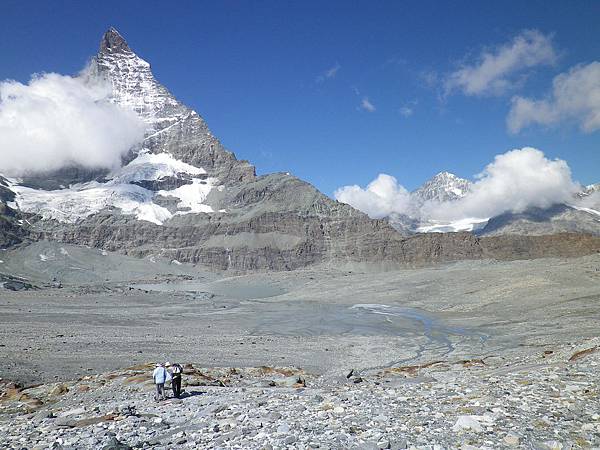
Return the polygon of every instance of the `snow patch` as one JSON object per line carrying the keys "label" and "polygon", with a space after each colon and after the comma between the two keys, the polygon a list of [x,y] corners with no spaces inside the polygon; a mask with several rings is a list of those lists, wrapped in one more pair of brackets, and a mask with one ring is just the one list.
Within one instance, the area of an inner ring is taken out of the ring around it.
{"label": "snow patch", "polygon": [[[112,179],[104,183],[94,181],[70,186],[69,188],[50,191],[33,189],[15,184],[11,186],[16,195],[16,206],[25,212],[38,214],[45,220],[54,220],[67,223],[76,223],[107,208],[116,208],[126,215],[134,215],[137,219],[160,225],[174,216],[193,213],[213,213],[213,208],[203,203],[217,180],[213,178],[202,179],[193,177],[191,183],[169,191],[163,190],[156,193],[132,183],[144,180],[160,180],[166,177],[179,177],[184,174],[194,177],[207,174],[205,170],[176,159],[168,153],[153,154],[143,150],[133,161],[111,174]],[[182,210],[174,213],[152,201],[156,194],[179,198],[178,208]]]}
{"label": "snow patch", "polygon": [[128,183],[145,180],[159,180],[165,177],[174,177],[181,173],[192,175],[201,175],[206,174],[206,170],[191,165],[176,159],[171,155],[167,153],[154,154],[146,151],[141,151],[135,159],[125,166],[114,172],[111,176],[115,182]]}
{"label": "snow patch", "polygon": [[168,210],[152,202],[153,192],[138,186],[129,184],[102,184],[95,181],[74,186],[68,189],[50,191],[38,190],[16,185],[13,190],[17,193],[17,202],[21,211],[38,214],[45,220],[53,219],[64,223],[75,223],[97,213],[106,208],[115,207],[121,210],[123,214],[136,216],[138,220],[145,220],[159,225],[172,216]]}
{"label": "snow patch", "polygon": [[176,206],[181,209],[187,209],[184,211],[178,211],[174,214],[179,215],[193,213],[208,213],[213,212],[213,208],[208,205],[203,204],[204,199],[205,200],[212,188],[212,179],[202,180],[194,178],[192,184],[183,185],[178,188],[168,191],[162,190],[158,192],[159,195],[177,197],[180,201]]}
{"label": "snow patch", "polygon": [[416,232],[425,233],[438,232],[438,233],[467,231],[471,232],[484,228],[490,218],[481,219],[483,218],[464,218],[452,222],[435,220],[429,220],[427,225],[423,225],[417,228]]}
{"label": "snow patch", "polygon": [[600,216],[600,211],[590,208],[572,205],[568,205],[575,209],[586,212],[592,214]]}

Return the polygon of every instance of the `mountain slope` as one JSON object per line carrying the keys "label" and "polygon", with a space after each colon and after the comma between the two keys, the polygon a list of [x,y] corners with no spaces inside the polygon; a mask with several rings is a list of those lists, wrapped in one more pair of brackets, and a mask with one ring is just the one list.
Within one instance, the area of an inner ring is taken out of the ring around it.
{"label": "mountain slope", "polygon": [[135,54],[116,30],[110,29],[102,38],[99,54],[93,58],[87,77],[102,77],[113,85],[113,101],[124,107],[133,108],[148,126],[145,139],[127,158],[127,164],[119,170],[89,179],[83,170],[80,182],[65,188],[56,189],[58,183],[49,184],[50,190],[28,180],[15,187],[19,207],[28,214],[36,232],[44,238],[120,251],[139,256],[157,254],[184,261],[200,262],[216,268],[254,269],[259,268],[283,269],[332,260],[382,261],[398,259],[395,253],[402,238],[385,222],[374,221],[350,207],[331,200],[306,183],[285,173],[256,178],[253,166],[244,161],[238,161],[211,133],[203,119],[196,113],[178,102],[153,76],[149,65]]}
{"label": "mountain slope", "polygon": [[[145,138],[125,158],[123,167],[112,172],[88,171],[75,167],[10,183],[17,205],[31,225],[30,234],[36,238],[101,248],[137,256],[153,255],[202,264],[218,269],[250,270],[265,269],[293,269],[313,264],[348,265],[374,263],[384,266],[494,257],[510,258],[512,253],[498,247],[495,238],[479,238],[469,233],[431,234],[405,238],[384,220],[373,220],[349,206],[332,200],[307,183],[288,174],[278,173],[257,177],[253,166],[226,150],[198,114],[180,103],[154,78],[149,64],[135,54],[116,30],[110,28],[102,39],[99,53],[93,58],[85,77],[107,80],[113,87],[112,101],[137,113],[147,126]],[[417,195],[422,199],[436,199],[462,195],[468,188],[464,181],[448,174],[441,174]],[[562,247],[558,244],[551,250],[540,244],[544,237],[520,239],[517,257],[538,257]],[[575,247],[578,253],[600,250],[600,241]]]}
{"label": "mountain slope", "polygon": [[517,235],[545,235],[568,232],[573,233],[582,233],[600,236],[600,213],[584,210],[563,204],[559,204],[548,208],[530,208],[520,213],[514,213],[508,212],[490,219],[484,228],[479,231],[479,235],[492,236],[510,234]]}

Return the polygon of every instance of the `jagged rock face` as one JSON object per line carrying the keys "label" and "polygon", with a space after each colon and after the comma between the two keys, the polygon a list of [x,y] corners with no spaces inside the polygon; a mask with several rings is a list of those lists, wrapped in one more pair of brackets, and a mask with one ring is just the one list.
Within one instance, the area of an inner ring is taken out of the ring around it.
{"label": "jagged rock face", "polygon": [[465,196],[470,188],[471,184],[468,180],[460,178],[453,174],[448,172],[440,172],[411,194],[414,199],[422,203],[426,201],[434,201],[445,202],[459,199]]}
{"label": "jagged rock face", "polygon": [[403,235],[407,236],[415,234],[417,230],[421,224],[421,220],[406,214],[392,213],[386,218],[390,225],[400,233]]}
{"label": "jagged rock face", "polygon": [[11,246],[22,242],[26,237],[28,233],[27,229],[22,226],[19,211],[8,205],[13,203],[15,199],[15,193],[11,190],[9,181],[0,176],[0,248],[7,248]]}
{"label": "jagged rock face", "polygon": [[15,193],[10,189],[10,185],[7,179],[1,176],[0,177],[0,202],[6,205],[6,203],[15,201]]}
{"label": "jagged rock face", "polygon": [[74,166],[70,166],[48,173],[27,174],[21,177],[21,184],[35,189],[44,190],[56,190],[63,189],[73,184],[95,180],[102,181],[106,176],[109,170],[103,169],[91,169]]}

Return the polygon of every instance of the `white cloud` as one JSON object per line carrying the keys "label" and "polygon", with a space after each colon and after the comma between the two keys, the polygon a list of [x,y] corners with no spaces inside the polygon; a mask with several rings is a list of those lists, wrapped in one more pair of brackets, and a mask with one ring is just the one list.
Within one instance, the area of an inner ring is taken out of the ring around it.
{"label": "white cloud", "polygon": [[556,203],[571,202],[574,194],[580,190],[581,186],[572,180],[570,169],[564,160],[548,160],[540,150],[528,147],[510,151],[496,156],[477,177],[470,190],[462,199],[446,202],[429,201],[422,205],[412,198],[405,188],[401,186],[395,178],[389,175],[381,174],[364,189],[356,185],[342,187],[335,191],[334,196],[339,201],[349,204],[375,218],[385,217],[393,213],[409,215],[424,220],[441,220],[451,221],[467,218],[489,218],[509,211],[520,212],[530,207],[548,207]]}
{"label": "white cloud", "polygon": [[414,111],[412,107],[406,106],[404,106],[399,109],[399,113],[404,117],[409,117],[413,115]]}
{"label": "white cloud", "polygon": [[414,113],[414,109],[418,103],[418,100],[415,99],[405,103],[400,109],[399,107],[399,112],[402,116],[406,118],[412,116]]}
{"label": "white cloud", "polygon": [[385,217],[395,212],[407,210],[410,202],[410,194],[404,187],[398,184],[396,178],[385,174],[381,174],[364,189],[357,185],[345,186],[336,190],[334,194],[335,198],[340,202],[349,204],[355,208],[366,213],[373,218],[380,218]]}
{"label": "white cloud", "polygon": [[0,172],[10,176],[18,176],[26,173],[52,171],[68,165],[77,165],[89,168],[114,168],[120,165],[122,155],[143,137],[144,125],[134,112],[124,110],[109,101],[110,87],[105,83],[90,81],[84,82],[84,77],[73,77],[51,73],[33,76],[27,85],[14,81],[0,81]]}
{"label": "white cloud", "polygon": [[507,125],[510,132],[517,133],[527,126],[534,124],[549,126],[565,121],[577,123],[582,131],[589,133],[600,129],[600,62],[596,61],[589,64],[576,66],[567,72],[556,76],[553,81],[552,93],[544,99],[537,100],[521,97],[513,97],[512,106],[507,118]]}
{"label": "white cloud", "polygon": [[317,77],[317,82],[321,83],[329,79],[335,78],[338,72],[341,68],[340,64],[336,62],[336,64],[335,65],[328,69]]}
{"label": "white cloud", "polygon": [[515,75],[523,70],[540,65],[553,64],[557,58],[557,54],[552,44],[552,37],[535,30],[525,30],[515,37],[512,41],[493,50],[486,50],[481,53],[474,64],[464,65],[446,78],[444,85],[447,94],[460,89],[466,96],[500,95],[504,93],[515,85]]}
{"label": "white cloud", "polygon": [[440,77],[437,72],[430,70],[426,70],[417,74],[417,79],[423,83],[425,87],[429,88],[433,88],[439,85]]}
{"label": "white cloud", "polygon": [[360,107],[364,110],[371,113],[376,111],[376,107],[372,104],[368,98],[369,97],[364,97],[361,102],[361,103]]}
{"label": "white cloud", "polygon": [[580,185],[572,180],[570,168],[566,162],[559,159],[549,160],[542,151],[529,147],[517,149],[496,156],[493,162],[487,165],[481,174],[477,176],[478,180],[472,184],[470,192],[463,198],[455,202],[435,205],[430,204],[425,206],[424,215],[438,219],[457,219],[466,217],[489,218],[509,211],[521,212],[531,207],[545,208],[557,203],[569,202],[573,199],[573,195],[581,189]]}

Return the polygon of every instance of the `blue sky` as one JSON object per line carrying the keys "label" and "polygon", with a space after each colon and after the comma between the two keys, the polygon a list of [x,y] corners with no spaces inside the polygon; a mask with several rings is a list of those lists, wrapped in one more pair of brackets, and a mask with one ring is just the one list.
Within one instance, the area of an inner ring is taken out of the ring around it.
{"label": "blue sky", "polygon": [[[380,173],[393,174],[407,189],[413,189],[436,173],[445,169],[468,178],[481,171],[498,154],[527,145],[542,149],[548,158],[563,158],[569,163],[575,179],[586,184],[600,181],[600,131],[594,125],[582,132],[586,111],[562,113],[560,102],[551,97],[553,78],[600,59],[600,3],[591,1],[465,2],[278,2],[184,2],[170,3],[147,1],[111,2],[35,2],[3,0],[0,18],[0,80],[13,79],[24,82],[35,72],[77,73],[97,50],[100,37],[109,26],[115,26],[139,55],[150,62],[156,77],[182,101],[199,112],[222,142],[239,157],[255,164],[259,173],[286,170],[313,183],[329,196],[340,186],[354,184],[365,185]],[[503,87],[470,94],[464,84],[452,87],[448,80],[462,68],[477,69],[486,55],[498,59],[527,30],[534,30],[551,49],[551,55],[525,55],[534,62],[513,61],[512,69],[498,75]],[[531,101],[547,100],[551,111],[543,117],[537,115],[513,134],[507,128],[507,119],[515,96]],[[598,111],[588,104],[588,115]]]}

